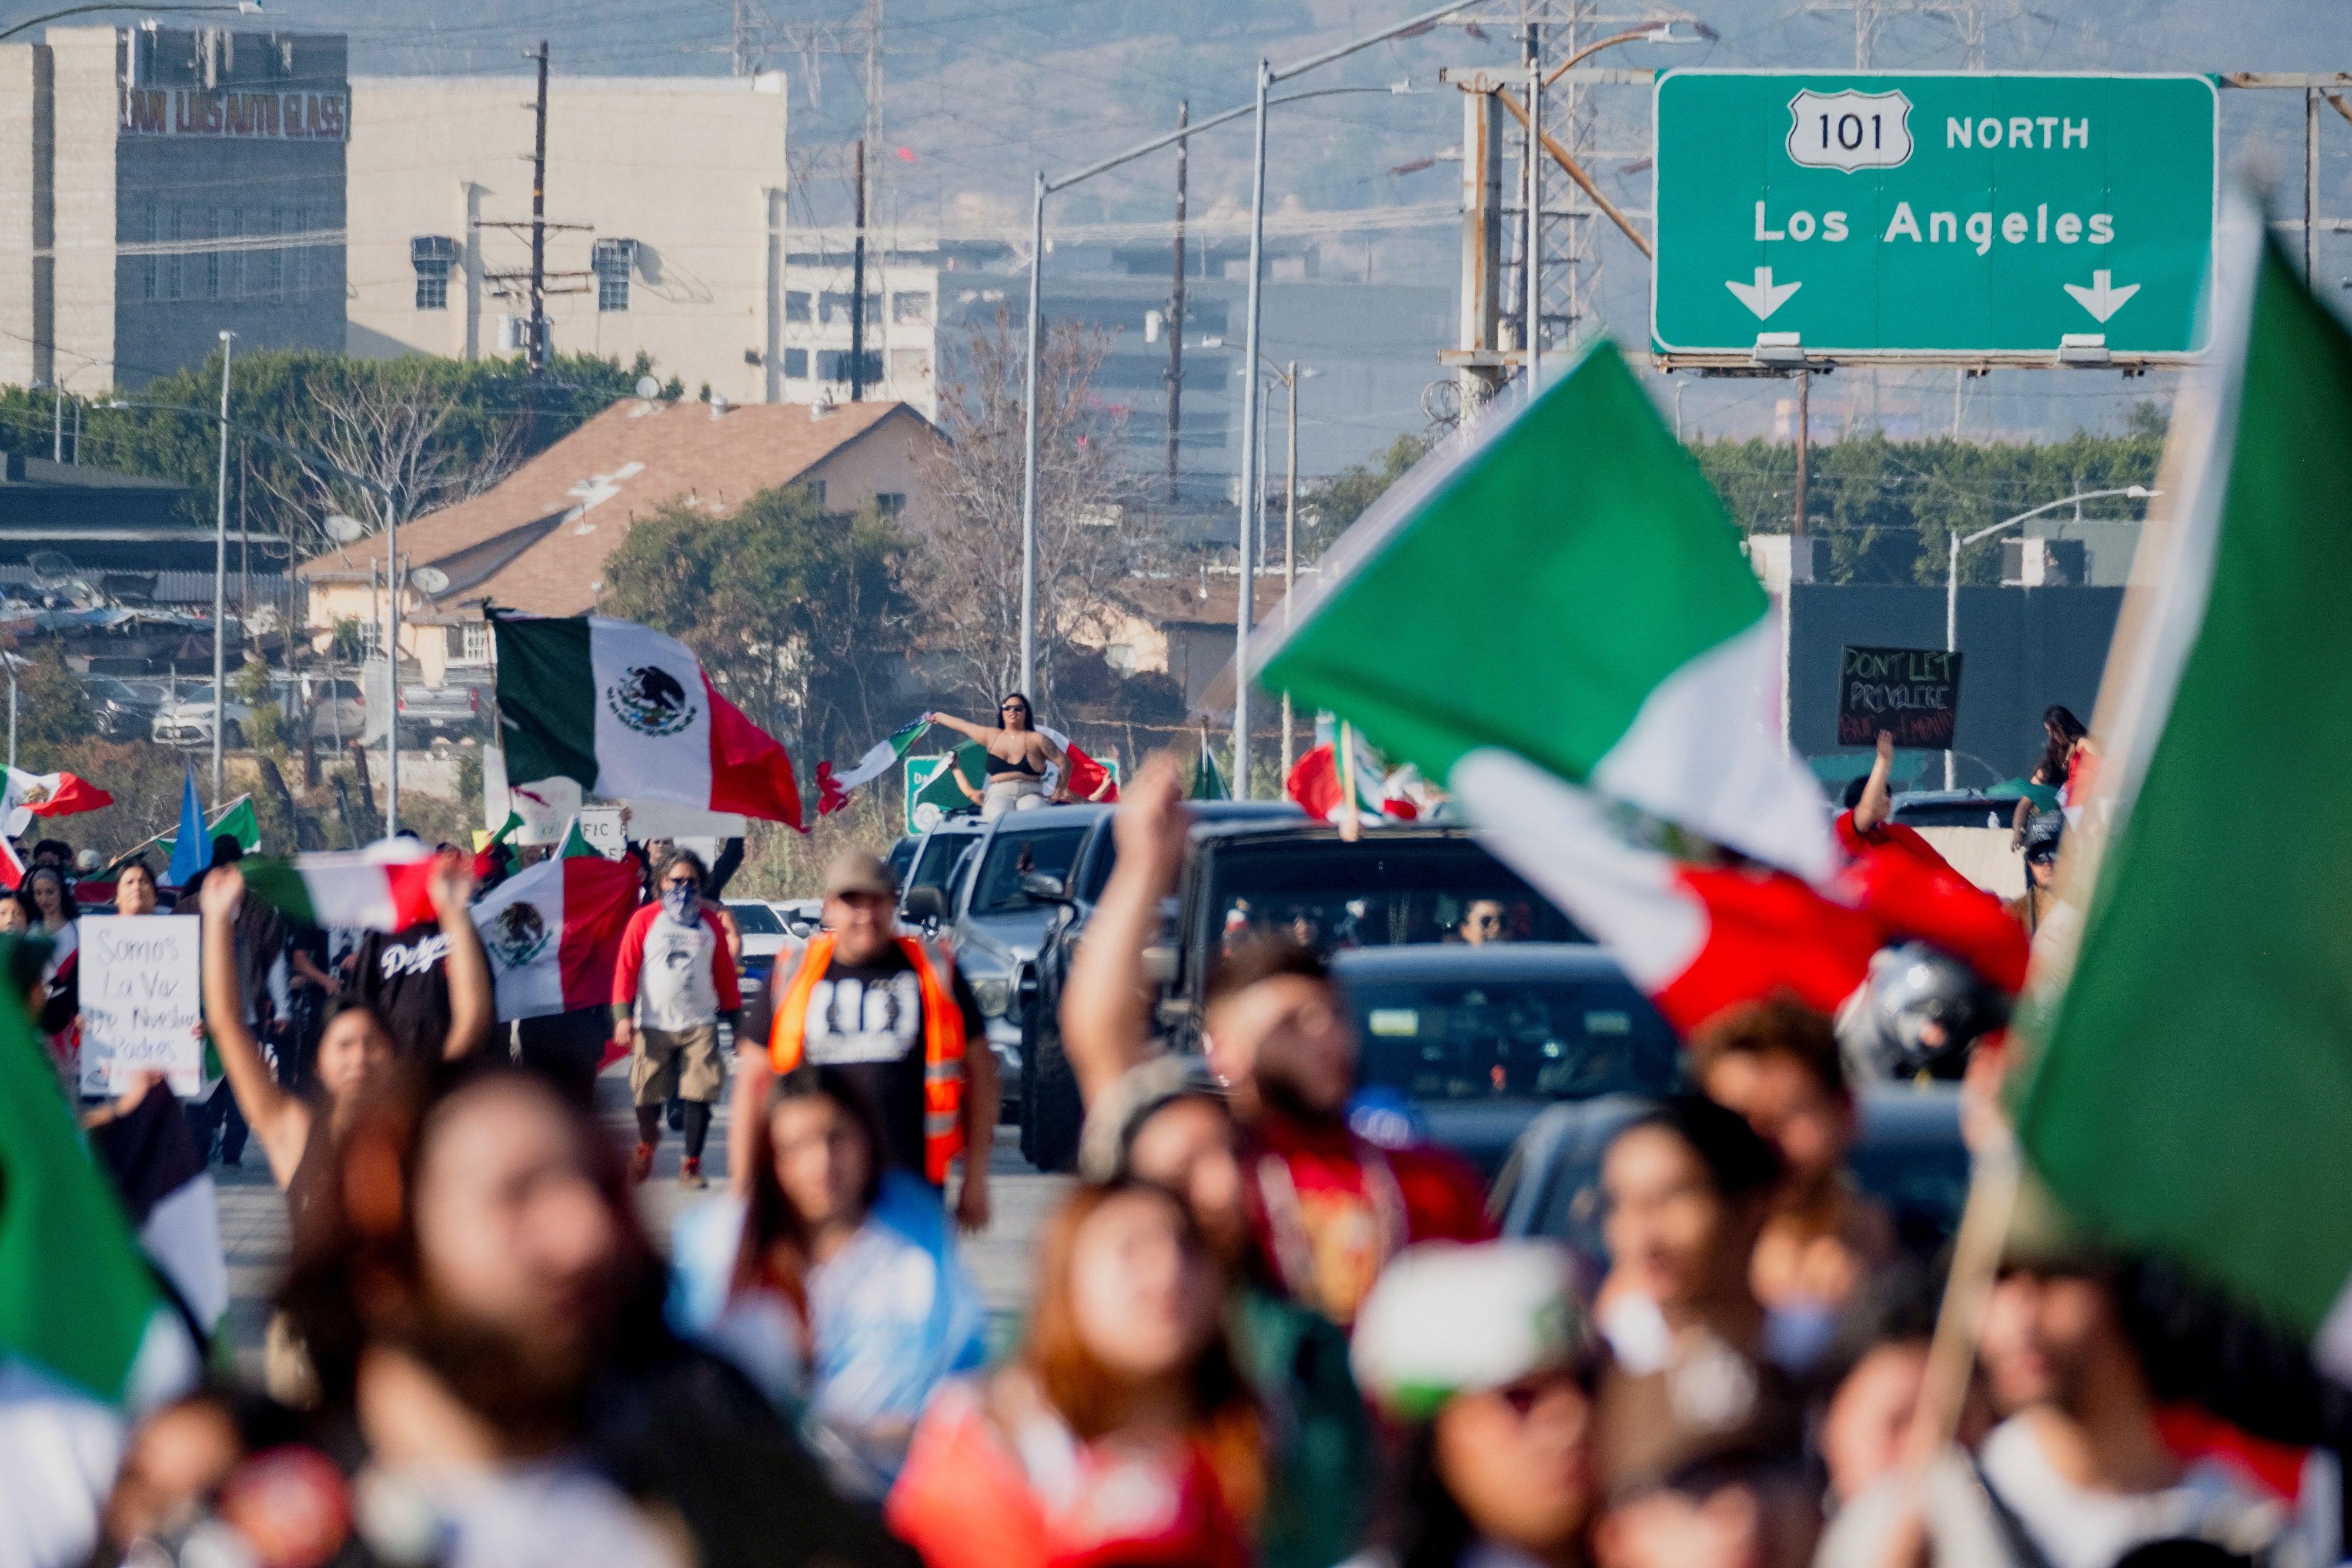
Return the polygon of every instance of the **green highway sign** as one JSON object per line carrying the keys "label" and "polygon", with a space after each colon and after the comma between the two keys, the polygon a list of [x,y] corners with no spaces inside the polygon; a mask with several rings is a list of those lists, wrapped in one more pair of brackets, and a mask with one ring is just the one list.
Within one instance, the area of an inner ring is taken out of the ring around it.
{"label": "green highway sign", "polygon": [[1674,70],[1656,79],[1653,348],[1660,356],[1741,361],[1806,358],[2053,362],[2179,358],[2202,347],[2200,293],[2214,226],[2218,89],[2207,76]]}

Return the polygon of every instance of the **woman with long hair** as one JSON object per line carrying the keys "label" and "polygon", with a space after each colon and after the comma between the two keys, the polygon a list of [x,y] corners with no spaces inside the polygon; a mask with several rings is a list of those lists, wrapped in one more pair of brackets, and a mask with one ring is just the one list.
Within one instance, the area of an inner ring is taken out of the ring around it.
{"label": "woman with long hair", "polygon": [[[58,1057],[77,1078],[81,1074],[79,1030],[79,906],[60,870],[44,862],[26,873],[12,897],[25,915],[26,934],[47,938],[52,946],[41,972],[42,998],[37,1019]],[[84,1082],[81,1088],[89,1092],[94,1085]]]}
{"label": "woman with long hair", "polygon": [[1354,1568],[1454,1568],[1472,1563],[1583,1568],[1600,1494],[1592,1433],[1592,1375],[1597,1358],[1574,1306],[1570,1262],[1559,1249],[1543,1241],[1507,1241],[1468,1245],[1424,1244],[1407,1249],[1381,1274],[1359,1316],[1351,1353],[1360,1385],[1394,1423],[1397,1482],[1385,1490],[1375,1546],[1354,1561]]}
{"label": "woman with long hair", "polygon": [[952,1249],[948,1221],[936,1197],[911,1174],[888,1168],[879,1116],[856,1081],[835,1067],[805,1067],[774,1079],[749,1136],[749,1193],[719,1198],[680,1218],[672,1240],[679,1287],[673,1300],[672,1322],[736,1364],[783,1412],[798,1417],[804,1438],[843,1495],[878,1503],[898,1473],[919,1416],[942,1380],[983,1364],[986,1312],[980,1292]]}
{"label": "woman with long hair", "polygon": [[1045,1562],[1236,1565],[1246,1563],[1264,1490],[1259,1413],[1230,1355],[1219,1321],[1220,1270],[1181,1200],[1152,1186],[1111,1184],[1083,1186],[1071,1194],[1040,1239],[1033,1314],[1024,1346],[1013,1363],[984,1381],[943,1387],[927,1410],[885,1514],[890,1527],[934,1568],[1024,1568]]}
{"label": "woman with long hair", "polygon": [[1049,803],[1044,779],[1049,768],[1059,768],[1066,779],[1069,759],[1062,747],[1034,727],[1034,708],[1024,693],[1009,693],[1000,704],[998,727],[980,726],[946,713],[930,713],[927,717],[986,747],[986,785],[977,798],[983,820],[991,820],[1010,810],[1033,809]]}

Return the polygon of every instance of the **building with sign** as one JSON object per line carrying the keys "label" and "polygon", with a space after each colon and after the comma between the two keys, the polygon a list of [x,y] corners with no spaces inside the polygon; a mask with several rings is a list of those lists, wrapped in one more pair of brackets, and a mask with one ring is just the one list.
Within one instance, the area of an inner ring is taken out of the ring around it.
{"label": "building with sign", "polygon": [[134,27],[50,27],[42,42],[0,46],[0,383],[52,383],[86,397],[133,387],[202,361],[231,330],[241,348],[341,348],[343,335],[345,154],[351,114],[344,38],[338,35],[168,29],[149,22]]}
{"label": "building with sign", "polygon": [[[550,344],[554,352],[591,352],[629,362],[642,350],[661,376],[738,403],[784,402],[786,98],[781,73],[745,78],[551,78],[547,117],[544,260]],[[374,357],[420,353],[470,359],[520,354],[529,316],[534,83],[527,78],[362,78],[353,83],[348,351]]]}

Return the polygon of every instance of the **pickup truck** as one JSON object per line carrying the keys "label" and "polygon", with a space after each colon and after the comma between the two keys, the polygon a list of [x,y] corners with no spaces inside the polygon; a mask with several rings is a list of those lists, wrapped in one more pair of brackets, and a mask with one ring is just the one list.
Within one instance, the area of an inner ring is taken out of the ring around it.
{"label": "pickup truck", "polygon": [[488,705],[478,688],[461,685],[436,686],[413,685],[401,687],[398,704],[399,719],[405,726],[424,725],[437,730],[469,730],[479,724]]}

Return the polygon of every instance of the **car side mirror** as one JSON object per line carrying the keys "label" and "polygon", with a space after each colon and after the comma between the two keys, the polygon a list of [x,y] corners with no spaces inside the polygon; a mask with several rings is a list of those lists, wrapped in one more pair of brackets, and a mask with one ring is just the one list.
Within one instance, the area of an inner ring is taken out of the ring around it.
{"label": "car side mirror", "polygon": [[1063,879],[1045,873],[1033,872],[1023,875],[1020,884],[1022,892],[1032,900],[1046,903],[1059,904],[1070,902]]}
{"label": "car side mirror", "polygon": [[939,888],[925,886],[912,889],[906,894],[901,903],[901,915],[908,921],[944,924],[950,916],[946,896]]}

